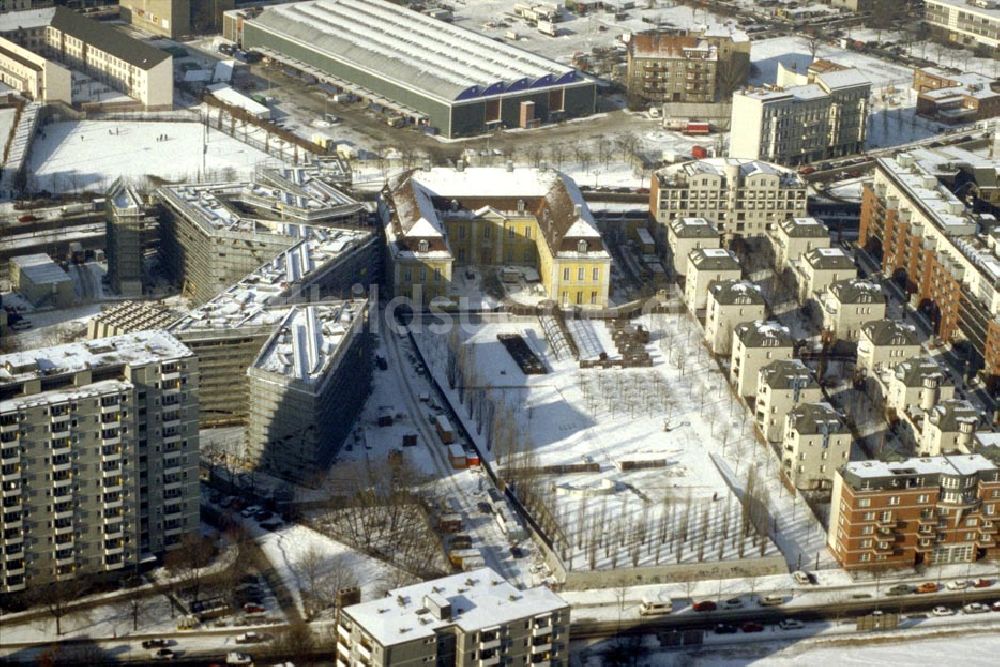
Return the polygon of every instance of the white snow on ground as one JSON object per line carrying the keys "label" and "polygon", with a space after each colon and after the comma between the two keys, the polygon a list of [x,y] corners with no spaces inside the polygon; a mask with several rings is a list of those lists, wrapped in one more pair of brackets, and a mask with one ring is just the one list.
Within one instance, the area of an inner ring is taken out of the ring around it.
{"label": "white snow on ground", "polygon": [[10,138],[10,135],[14,125],[14,120],[16,113],[16,109],[12,108],[0,109],[0,155]]}
{"label": "white snow on ground", "polygon": [[[806,40],[795,36],[787,36],[753,41],[751,47],[751,61],[756,71],[750,82],[756,84],[776,82],[777,68],[779,61],[787,68],[795,66],[799,72],[804,72],[812,60]],[[912,81],[912,68],[890,63],[873,56],[824,43],[819,45],[816,55],[818,59],[827,59],[842,65],[856,68],[872,82],[873,89],[890,83],[907,84]]]}
{"label": "white snow on ground", "polygon": [[381,597],[385,590],[395,585],[399,574],[398,570],[377,559],[362,554],[333,539],[323,535],[305,526],[294,524],[286,525],[273,532],[265,531],[248,519],[243,522],[249,527],[256,541],[288,589],[301,614],[305,613],[299,589],[309,584],[302,576],[302,565],[308,554],[314,550],[328,560],[331,567],[344,568],[351,574],[361,588],[362,601]]}
{"label": "white snow on ground", "polygon": [[[28,310],[22,314],[31,323],[32,328],[16,333],[14,339],[21,349],[31,349],[58,344],[85,337],[86,323],[101,310],[101,303],[91,303],[69,308],[53,310]],[[18,301],[19,295],[4,294],[4,305],[18,303],[27,304],[23,300]]]}
{"label": "white snow on ground", "polygon": [[[902,618],[900,630],[858,634],[853,621],[808,623],[801,629],[786,630],[767,625],[762,633],[706,634],[703,646],[658,650],[658,639],[652,635],[643,636],[642,646],[646,648],[640,663],[649,667],[695,666],[700,667],[734,667],[748,665],[863,665],[867,667],[946,664],[959,657],[962,664],[976,667],[996,664],[995,655],[1000,646],[1000,635],[995,614],[982,616],[961,616],[938,618]],[[604,651],[613,646],[610,641],[594,646],[576,649],[570,664],[599,667],[605,658]]]}
{"label": "white snow on ground", "polygon": [[[58,192],[106,189],[117,176],[136,179],[151,175],[170,180],[196,180],[202,167],[204,126],[198,123],[93,121],[58,122],[44,127],[44,136],[37,136],[33,143],[27,169],[34,177],[33,187]],[[217,172],[231,168],[237,178],[245,178],[251,175],[255,165],[270,158],[264,153],[210,128],[205,145],[205,163],[208,170]],[[159,135],[167,135],[167,141],[158,141]]]}
{"label": "white snow on ground", "polygon": [[[677,316],[668,316],[653,328],[653,369],[580,370],[575,360],[556,360],[537,321],[526,317],[475,328],[466,345],[478,371],[478,386],[492,387],[494,403],[511,405],[519,439],[532,445],[539,465],[599,463],[601,472],[551,476],[553,511],[566,538],[566,559],[572,569],[603,569],[637,562],[649,565],[737,558],[742,547],[746,556],[761,554],[761,546],[741,545],[731,532],[721,539],[724,520],[735,526],[739,521],[739,504],[710,454],[720,454],[736,485],[744,482],[749,461],[765,458],[753,444],[741,407],[734,405],[728,389],[693,337],[685,341],[690,322]],[[760,472],[770,491],[772,512],[777,515],[786,559],[795,564],[802,552],[809,559],[824,551],[822,530],[800,500],[795,503],[779,491],[774,464]],[[526,377],[496,338],[497,333],[520,333],[532,349],[540,351],[551,373]],[[677,549],[669,538],[660,548],[656,544],[661,517],[672,535],[689,497],[692,507],[689,531],[694,536],[706,528],[711,536],[703,554],[698,554],[697,538]],[[445,385],[446,351],[442,338],[424,334],[418,338],[437,378]],[[609,541],[592,554],[586,546],[591,535],[612,532],[621,525],[621,540]],[[619,470],[622,461],[664,460],[663,467],[626,472]],[[674,346],[665,345],[667,329],[678,339]],[[777,553],[769,540],[762,549],[765,555]],[[827,567],[829,558],[823,554],[820,564]],[[604,327],[604,322],[592,322],[592,327]],[[485,452],[485,435],[479,444]],[[646,529],[644,541],[637,533]]]}

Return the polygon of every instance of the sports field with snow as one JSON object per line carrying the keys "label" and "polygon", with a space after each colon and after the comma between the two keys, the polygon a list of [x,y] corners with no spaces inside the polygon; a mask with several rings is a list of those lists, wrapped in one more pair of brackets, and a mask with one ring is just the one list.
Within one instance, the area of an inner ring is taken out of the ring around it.
{"label": "sports field with snow", "polygon": [[131,179],[141,179],[149,175],[168,180],[198,180],[204,162],[206,169],[217,177],[232,170],[231,176],[246,177],[251,174],[255,165],[269,159],[266,154],[213,129],[204,136],[204,127],[201,123],[167,122],[78,121],[53,123],[42,127],[42,134],[34,138],[28,163],[29,185],[36,190],[45,189],[55,192],[85,191],[104,191],[119,175]]}

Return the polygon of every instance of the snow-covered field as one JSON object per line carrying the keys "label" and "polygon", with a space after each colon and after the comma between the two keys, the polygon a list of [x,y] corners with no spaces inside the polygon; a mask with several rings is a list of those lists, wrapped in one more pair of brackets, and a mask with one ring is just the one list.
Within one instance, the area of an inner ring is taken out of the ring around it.
{"label": "snow-covered field", "polygon": [[[43,127],[43,135],[35,137],[28,163],[32,187],[58,192],[106,189],[119,175],[134,180],[150,175],[169,180],[198,180],[202,167],[204,127],[199,123],[94,121],[58,122]],[[205,143],[205,167],[217,177],[231,171],[229,175],[239,178],[248,177],[256,164],[270,159],[266,154],[210,128]],[[163,142],[158,138],[162,135],[168,137]]]}
{"label": "snow-covered field", "polygon": [[[616,370],[580,370],[576,361],[555,359],[537,320],[524,320],[476,327],[468,339],[477,372],[475,385],[490,388],[493,403],[509,405],[519,439],[535,454],[535,465],[598,463],[601,472],[546,476],[555,518],[564,534],[566,559],[575,569],[622,567],[637,561],[643,565],[704,562],[761,554],[761,546],[733,539],[731,527],[740,523],[740,504],[734,495],[744,494],[749,465],[759,466],[758,486],[766,487],[770,511],[779,530],[773,536],[790,567],[805,563],[823,568],[834,566],[824,546],[824,532],[801,499],[790,497],[777,480],[777,462],[773,453],[754,444],[743,407],[735,403],[723,377],[702,351],[696,326],[684,317],[668,315],[645,321],[653,336],[648,348],[655,362],[652,369]],[[553,372],[525,377],[495,337],[501,332],[520,333]],[[418,338],[435,375],[446,385],[447,345],[431,333]],[[665,460],[663,468],[621,472],[622,461]],[[670,536],[689,531],[693,539],[677,547]],[[769,540],[762,553],[777,553]],[[704,530],[707,535],[703,552],[699,536]],[[605,336],[595,336],[598,345],[605,346]],[[590,538],[601,541],[596,551]]]}

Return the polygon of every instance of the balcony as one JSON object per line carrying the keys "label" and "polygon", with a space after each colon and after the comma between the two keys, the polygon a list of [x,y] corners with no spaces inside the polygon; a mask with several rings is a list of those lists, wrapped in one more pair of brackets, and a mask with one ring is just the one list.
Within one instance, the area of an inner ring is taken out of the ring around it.
{"label": "balcony", "polygon": [[164,398],[179,395],[180,391],[180,387],[163,387],[160,395]]}
{"label": "balcony", "polygon": [[119,450],[114,453],[102,455],[102,461],[106,463],[112,463],[120,461],[122,457],[120,450]]}
{"label": "balcony", "polygon": [[5,489],[2,490],[2,497],[6,498],[18,496],[21,494],[21,487],[15,487],[17,488]]}
{"label": "balcony", "polygon": [[501,659],[499,653],[489,658],[482,658],[477,661],[476,664],[479,667],[491,667],[500,664]]}
{"label": "balcony", "polygon": [[174,480],[170,481],[164,481],[163,486],[163,490],[164,492],[178,489],[182,488],[183,484],[184,484],[183,480]]}
{"label": "balcony", "polygon": [[104,547],[104,556],[111,556],[120,555],[124,553],[124,545],[118,545],[120,546],[108,547]]}
{"label": "balcony", "polygon": [[106,501],[102,504],[104,508],[109,509],[119,508],[123,507],[123,499],[120,498],[116,500]]}
{"label": "balcony", "polygon": [[67,461],[65,462],[57,463],[53,462],[51,465],[53,473],[69,472],[72,468],[72,461]]}
{"label": "balcony", "polygon": [[55,562],[56,566],[71,566],[75,563],[75,559],[72,554],[61,558],[57,557],[55,558]]}
{"label": "balcony", "polygon": [[70,420],[65,420],[58,423],[52,423],[51,428],[51,438],[70,437]]}
{"label": "balcony", "polygon": [[880,546],[876,543],[872,550],[877,554],[884,555],[890,555],[894,552],[895,548],[891,543],[884,546]]}
{"label": "balcony", "polygon": [[109,405],[101,405],[100,412],[102,415],[116,413],[120,411],[120,404],[117,403]]}
{"label": "balcony", "polygon": [[16,544],[20,544],[24,542],[24,537],[23,533],[13,536],[3,538],[3,543],[8,546],[11,546]]}
{"label": "balcony", "polygon": [[546,636],[551,634],[552,630],[552,625],[546,625],[544,626],[537,626],[533,628],[532,633],[532,637],[541,637]]}
{"label": "balcony", "polygon": [[4,521],[3,527],[9,529],[19,528],[23,527],[23,520],[19,518],[14,520]]}
{"label": "balcony", "polygon": [[102,470],[102,478],[108,478],[120,476],[123,472],[122,466],[117,466],[110,469]]}
{"label": "balcony", "polygon": [[166,528],[163,532],[165,536],[169,536],[178,535],[183,533],[185,529],[183,526],[176,526],[171,528]]}
{"label": "balcony", "polygon": [[165,436],[163,437],[163,441],[164,445],[169,445],[176,444],[181,442],[181,434],[176,433],[171,435]]}
{"label": "balcony", "polygon": [[8,564],[7,568],[5,570],[5,574],[8,576],[22,575],[25,573],[25,569],[24,565],[23,560],[21,565],[17,567],[12,567]]}
{"label": "balcony", "polygon": [[71,452],[71,448],[68,444],[64,446],[60,447],[52,446],[51,453],[53,457],[65,456],[69,456]]}
{"label": "balcony", "polygon": [[363,642],[359,642],[355,644],[355,648],[359,656],[360,656],[365,660],[370,661],[372,656],[371,651],[370,645],[367,645]]}
{"label": "balcony", "polygon": [[21,470],[16,470],[11,472],[0,475],[0,481],[5,482],[17,481],[21,479]]}
{"label": "balcony", "polygon": [[499,636],[498,636],[493,639],[488,641],[481,641],[479,645],[479,649],[483,650],[494,649],[499,648],[501,644],[501,640]]}
{"label": "balcony", "polygon": [[20,426],[18,421],[14,421],[11,423],[6,423],[0,424],[0,433],[8,433],[15,432],[19,431]]}
{"label": "balcony", "polygon": [[172,465],[164,468],[163,473],[166,476],[178,476],[182,473],[182,469],[180,465]]}
{"label": "balcony", "polygon": [[113,482],[113,485],[106,486],[102,489],[104,493],[121,493],[123,490],[123,485],[121,480],[116,480],[118,481]]}
{"label": "balcony", "polygon": [[74,530],[74,526],[72,524],[67,526],[57,527],[54,528],[54,533],[57,535],[63,535],[72,534]]}
{"label": "balcony", "polygon": [[180,373],[179,369],[174,369],[176,370],[166,371],[166,370],[161,373],[161,377],[164,382],[172,381],[180,379]]}
{"label": "balcony", "polygon": [[531,650],[533,654],[549,653],[553,647],[550,641],[545,643],[532,645]]}
{"label": "balcony", "polygon": [[54,512],[53,516],[55,520],[61,520],[72,519],[74,514],[72,508],[67,510],[59,511]]}
{"label": "balcony", "polygon": [[117,562],[107,563],[104,564],[105,570],[115,570],[124,568],[125,564],[125,560],[123,558],[116,561]]}
{"label": "balcony", "polygon": [[121,445],[121,439],[120,435],[109,437],[102,437],[102,445],[106,446]]}
{"label": "balcony", "polygon": [[168,419],[166,415],[162,424],[162,428],[165,430],[179,427],[181,423],[180,417],[174,416]]}
{"label": "balcony", "polygon": [[347,628],[342,625],[338,624],[337,629],[338,637],[344,644],[349,646],[351,637],[351,631]]}
{"label": "balcony", "polygon": [[18,450],[14,448],[13,455],[0,458],[0,465],[16,465],[20,460],[20,456]]}
{"label": "balcony", "polygon": [[895,519],[883,520],[885,519],[879,519],[876,521],[876,525],[881,531],[891,530],[898,528],[901,522]]}

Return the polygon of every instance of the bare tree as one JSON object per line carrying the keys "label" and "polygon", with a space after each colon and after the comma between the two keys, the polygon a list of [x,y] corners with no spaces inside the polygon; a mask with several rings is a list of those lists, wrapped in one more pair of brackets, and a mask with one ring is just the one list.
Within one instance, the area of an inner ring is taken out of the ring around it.
{"label": "bare tree", "polygon": [[85,592],[87,586],[85,581],[76,577],[63,580],[58,579],[55,574],[48,574],[33,582],[33,590],[29,596],[33,605],[44,607],[55,622],[57,636],[62,634],[61,620],[69,611],[70,604]]}
{"label": "bare tree", "polygon": [[179,579],[182,587],[191,590],[195,601],[199,599],[204,572],[204,568],[211,562],[216,553],[215,548],[211,540],[198,534],[188,534],[183,538],[181,547],[168,553],[164,560],[164,564],[171,576]]}

